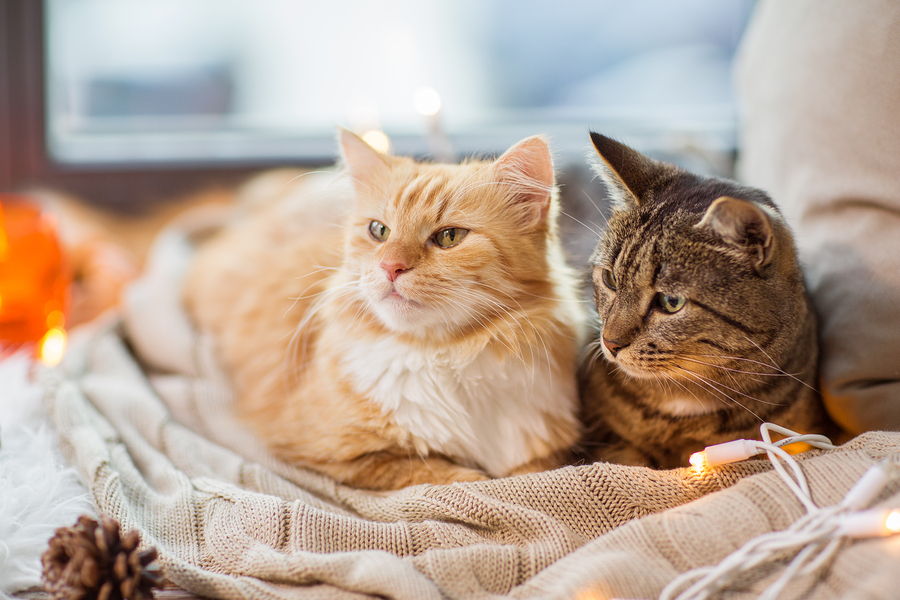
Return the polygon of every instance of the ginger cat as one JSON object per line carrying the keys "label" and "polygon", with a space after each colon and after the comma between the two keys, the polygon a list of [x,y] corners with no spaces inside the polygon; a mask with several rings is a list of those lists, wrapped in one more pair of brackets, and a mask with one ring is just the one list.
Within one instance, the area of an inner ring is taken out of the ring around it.
{"label": "ginger cat", "polygon": [[395,489],[414,484],[477,480],[560,466],[580,434],[576,366],[585,321],[572,274],[565,264],[556,232],[558,201],[552,162],[547,143],[540,137],[525,138],[495,161],[471,160],[458,165],[432,164],[379,153],[354,134],[341,129],[339,139],[346,175],[313,192],[302,178],[294,190],[271,202],[254,201],[249,216],[228,226],[200,247],[186,281],[184,301],[199,327],[215,335],[221,361],[233,376],[240,413],[281,459],[323,472],[346,484],[367,489]]}

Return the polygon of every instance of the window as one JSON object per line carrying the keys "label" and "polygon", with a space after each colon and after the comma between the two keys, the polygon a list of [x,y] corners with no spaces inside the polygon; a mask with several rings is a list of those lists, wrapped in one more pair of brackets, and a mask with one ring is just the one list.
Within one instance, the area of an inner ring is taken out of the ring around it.
{"label": "window", "polygon": [[[22,103],[15,123],[26,109],[43,113],[28,133],[40,149],[25,178],[94,191],[94,196],[107,194],[104,177],[154,186],[176,174],[235,175],[270,164],[324,164],[333,161],[336,123],[363,133],[383,132],[396,152],[444,157],[498,151],[526,135],[548,133],[561,160],[582,161],[590,128],[619,136],[648,152],[675,152],[686,144],[726,153],[733,149],[735,120],[730,71],[732,57],[752,6],[752,0],[637,0],[625,3],[608,0],[562,0],[553,3],[519,0],[331,0],[327,2],[279,0],[45,0],[42,7],[26,0],[11,0],[6,7],[7,30],[20,32],[6,43],[14,74],[39,106]],[[23,65],[30,60],[44,74],[36,82]]]}

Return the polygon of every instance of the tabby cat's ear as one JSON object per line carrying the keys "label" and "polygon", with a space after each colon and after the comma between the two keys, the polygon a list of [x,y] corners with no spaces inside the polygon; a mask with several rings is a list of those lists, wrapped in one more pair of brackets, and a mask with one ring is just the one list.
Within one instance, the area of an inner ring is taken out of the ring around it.
{"label": "tabby cat's ear", "polygon": [[640,205],[645,199],[646,192],[659,178],[666,166],[617,141],[595,132],[590,132],[591,140],[601,161],[594,161],[592,166],[607,186],[613,200],[624,206]]}
{"label": "tabby cat's ear", "polygon": [[774,249],[774,234],[771,220],[764,210],[754,203],[746,200],[724,196],[714,200],[696,227],[701,228],[707,227],[727,242],[747,252],[756,269],[760,269],[771,262]]}
{"label": "tabby cat's ear", "polygon": [[373,148],[357,135],[343,128],[339,128],[339,141],[342,159],[353,181],[357,193],[370,189],[373,181],[388,176],[390,169],[386,156]]}
{"label": "tabby cat's ear", "polygon": [[493,165],[499,170],[500,180],[511,187],[514,195],[516,208],[520,210],[524,226],[533,227],[545,222],[549,212],[552,192],[555,184],[554,168],[549,147],[545,139],[540,136],[532,136],[521,141],[505,152]]}

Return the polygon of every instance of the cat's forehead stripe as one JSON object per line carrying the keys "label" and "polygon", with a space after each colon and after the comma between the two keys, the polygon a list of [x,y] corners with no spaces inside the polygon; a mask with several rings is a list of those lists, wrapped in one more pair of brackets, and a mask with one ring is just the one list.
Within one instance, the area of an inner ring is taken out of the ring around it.
{"label": "cat's forehead stripe", "polygon": [[437,199],[441,201],[436,205],[438,221],[449,204],[449,198],[444,196],[443,193],[448,183],[445,178],[434,174],[421,174],[413,179],[399,190],[395,198],[396,210],[400,213],[405,213],[414,209],[419,209],[432,203]]}
{"label": "cat's forehead stripe", "polygon": [[441,181],[439,185],[438,189],[432,191],[432,195],[440,195],[439,202],[437,206],[437,211],[435,219],[436,222],[441,222],[450,203],[451,198],[447,195],[441,194],[446,186],[446,182]]}
{"label": "cat's forehead stripe", "polygon": [[414,178],[404,185],[399,188],[395,196],[395,204],[398,209],[405,209],[415,204],[416,200],[420,197],[422,192],[430,183],[428,179],[420,176]]}
{"label": "cat's forehead stripe", "polygon": [[617,260],[620,269],[624,272],[628,273],[637,267],[639,269],[645,261],[655,255],[656,246],[655,243],[656,239],[657,227],[653,226],[651,230],[652,221],[647,221],[638,229],[638,234],[633,237],[630,242],[623,245]]}

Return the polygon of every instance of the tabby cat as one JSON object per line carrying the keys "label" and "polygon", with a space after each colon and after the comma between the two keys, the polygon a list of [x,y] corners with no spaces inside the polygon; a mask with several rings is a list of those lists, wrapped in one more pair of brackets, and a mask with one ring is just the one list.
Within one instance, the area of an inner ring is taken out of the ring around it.
{"label": "tabby cat", "polygon": [[583,445],[591,459],[661,468],[687,467],[690,454],[708,445],[739,438],[759,438],[759,424],[767,420],[801,432],[831,433],[831,427],[814,388],[817,359],[816,319],[805,289],[791,232],[775,205],[764,192],[722,179],[702,177],[649,158],[601,134],[590,133],[599,158],[595,168],[609,190],[615,206],[591,260],[591,276],[600,325],[591,354],[582,368],[583,419],[588,427]]}
{"label": "tabby cat", "polygon": [[458,165],[422,163],[377,152],[354,134],[343,130],[338,134],[347,177],[313,194],[302,184],[296,192],[270,202],[256,202],[249,217],[224,229],[199,249],[185,284],[184,300],[197,325],[215,336],[222,363],[234,377],[240,413],[282,459],[320,471],[350,485],[371,489],[394,489],[413,484],[477,480],[558,466],[580,434],[576,367],[585,321],[575,278],[565,266],[556,233],[557,195],[553,166],[546,142],[538,136],[523,140],[494,161],[471,160]]}

